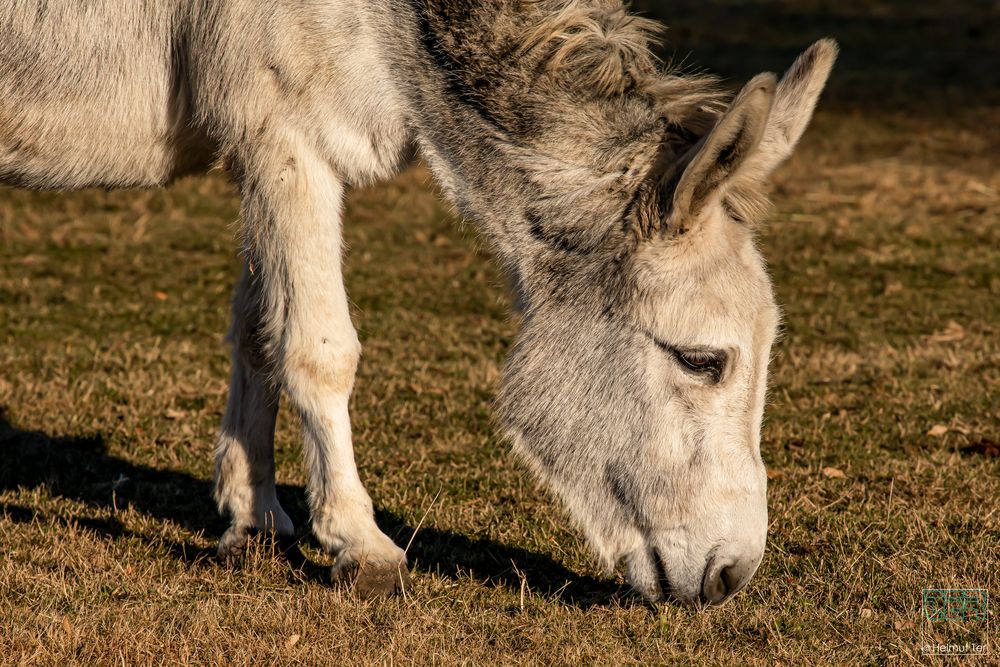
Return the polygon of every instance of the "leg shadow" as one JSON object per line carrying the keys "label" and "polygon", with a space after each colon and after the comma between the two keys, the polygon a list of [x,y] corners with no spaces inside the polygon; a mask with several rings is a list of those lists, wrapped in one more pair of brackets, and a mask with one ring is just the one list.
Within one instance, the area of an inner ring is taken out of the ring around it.
{"label": "leg shadow", "polygon": [[508,546],[487,538],[476,538],[423,525],[417,532],[396,515],[386,511],[377,511],[378,524],[399,544],[405,546],[409,543],[408,558],[418,569],[435,573],[456,580],[464,577],[476,579],[495,587],[503,587],[515,592],[526,588],[535,593],[558,598],[565,603],[585,607],[640,600],[630,589],[613,582],[575,573],[550,557],[523,548]]}
{"label": "leg shadow", "polygon": [[124,509],[128,507],[161,520],[170,520],[191,531],[217,533],[225,529],[226,523],[218,514],[211,500],[211,483],[183,473],[140,466],[108,454],[101,435],[67,436],[52,436],[42,432],[21,430],[12,425],[4,411],[0,410],[0,490],[44,487],[53,495],[75,500],[95,507]]}
{"label": "leg shadow", "polygon": [[[131,509],[163,521],[170,521],[192,532],[220,536],[227,526],[211,499],[211,482],[181,472],[144,467],[110,455],[101,435],[57,436],[15,428],[0,407],[0,490],[45,487],[50,495],[70,499],[101,509]],[[548,556],[483,538],[475,538],[426,526],[417,531],[392,512],[380,511],[377,517],[380,526],[402,546],[410,543],[409,560],[416,571],[433,572],[452,579],[471,578],[516,592],[523,587],[576,606],[585,607],[635,599],[624,587],[588,576],[578,575]],[[58,518],[65,523],[72,521],[108,539],[136,538],[149,541],[150,537],[133,532],[114,517],[97,519],[82,516]],[[193,564],[214,558],[214,550],[189,542],[173,542],[156,537],[157,544],[164,544],[173,557]],[[277,492],[296,525],[307,526],[308,514],[302,487],[282,485]],[[308,560],[295,545],[283,551],[290,564],[308,578],[326,579],[326,569]],[[0,510],[10,521],[29,522],[41,518],[36,509],[13,504],[0,504]]]}

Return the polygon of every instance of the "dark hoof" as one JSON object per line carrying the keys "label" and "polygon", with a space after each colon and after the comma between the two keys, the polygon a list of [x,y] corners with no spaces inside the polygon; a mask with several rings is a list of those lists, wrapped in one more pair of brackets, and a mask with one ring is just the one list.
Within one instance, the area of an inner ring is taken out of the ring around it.
{"label": "dark hoof", "polygon": [[331,578],[334,583],[351,587],[355,594],[362,599],[386,598],[402,594],[410,589],[411,582],[407,567],[404,563],[397,564],[385,563],[367,563],[363,564],[353,564],[339,568],[335,565],[331,570]]}

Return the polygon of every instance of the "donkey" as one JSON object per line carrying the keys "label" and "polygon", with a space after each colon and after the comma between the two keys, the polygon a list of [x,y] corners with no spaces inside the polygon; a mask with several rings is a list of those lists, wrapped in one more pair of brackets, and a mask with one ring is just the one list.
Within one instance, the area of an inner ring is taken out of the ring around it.
{"label": "donkey", "polygon": [[720,93],[715,80],[665,69],[651,53],[660,26],[628,13],[617,0],[306,0],[298,3],[207,0],[164,2],[0,0],[0,183],[36,188],[159,186],[218,164],[229,169],[241,196],[241,251],[245,267],[233,298],[231,386],[216,448],[215,500],[233,522],[218,543],[221,556],[238,557],[254,533],[286,541],[295,531],[276,495],[272,436],[281,392],[301,416],[312,532],[334,559],[333,578],[353,582],[361,595],[391,594],[407,582],[406,553],[379,529],[354,462],[348,406],[360,352],[341,273],[341,214],[344,189],[391,177],[416,145],[450,202],[479,226],[511,280],[523,322],[503,371],[497,402],[498,422],[517,456],[564,504],[600,560],[609,569],[623,561],[630,586],[651,600],[721,603],[747,584],[762,558],[767,529],[766,476],[759,449],[768,364],[779,316],[753,231],[767,211],[766,179],[791,152],[805,129],[837,54],[835,42],[823,39],[804,52],[780,81],[769,72],[756,76],[731,99]]}

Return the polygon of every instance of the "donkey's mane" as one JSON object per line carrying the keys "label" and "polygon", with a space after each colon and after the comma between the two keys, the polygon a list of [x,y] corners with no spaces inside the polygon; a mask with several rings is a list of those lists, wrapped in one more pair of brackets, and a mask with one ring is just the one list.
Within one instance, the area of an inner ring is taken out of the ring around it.
{"label": "donkey's mane", "polygon": [[[529,129],[545,128],[543,142],[512,136],[505,148],[539,188],[538,203],[552,206],[541,218],[548,220],[546,234],[560,248],[609,248],[593,221],[603,215],[610,219],[623,214],[633,237],[643,236],[661,223],[660,211],[648,225],[634,222],[635,202],[666,181],[686,154],[715,124],[728,101],[714,77],[683,72],[654,55],[664,28],[657,22],[629,13],[621,0],[521,0],[521,22],[513,40],[522,82],[538,96],[516,109],[532,109],[546,121]],[[753,193],[734,197],[729,207],[742,218],[751,220],[762,207]],[[609,187],[618,196],[608,198]]]}
{"label": "donkey's mane", "polygon": [[700,134],[711,121],[705,116],[712,116],[725,105],[716,77],[692,74],[682,75],[670,65],[664,66],[653,51],[663,34],[664,26],[655,21],[628,13],[625,6],[617,0],[525,0],[525,4],[537,6],[542,19],[524,35],[521,53],[537,52],[545,68],[566,86],[610,98],[634,89],[653,98],[658,111],[671,123],[694,123],[690,129]]}

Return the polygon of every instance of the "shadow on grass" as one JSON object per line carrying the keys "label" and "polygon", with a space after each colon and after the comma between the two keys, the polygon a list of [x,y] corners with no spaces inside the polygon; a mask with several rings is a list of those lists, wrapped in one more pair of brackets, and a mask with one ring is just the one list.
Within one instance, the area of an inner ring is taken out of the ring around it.
{"label": "shadow on grass", "polygon": [[[101,509],[131,509],[159,520],[168,520],[193,532],[221,535],[227,526],[211,499],[211,482],[184,473],[143,467],[107,454],[102,436],[66,437],[15,428],[0,409],[0,490],[45,487],[52,496],[75,500]],[[393,512],[379,511],[377,518],[381,527],[401,546],[410,543],[409,558],[414,570],[436,573],[455,580],[469,578],[516,592],[527,586],[533,593],[556,597],[567,604],[586,607],[636,599],[624,588],[610,582],[576,574],[548,556],[524,549],[425,526],[416,531]],[[115,518],[63,517],[108,539],[134,538],[166,546],[172,557],[194,564],[215,558],[214,549],[136,533]],[[297,525],[306,525],[307,520],[302,487],[282,485],[277,492]],[[296,545],[285,552],[288,562],[307,578],[327,582],[327,569],[309,560]],[[42,518],[37,509],[4,503],[0,508],[10,520],[23,523]]]}

